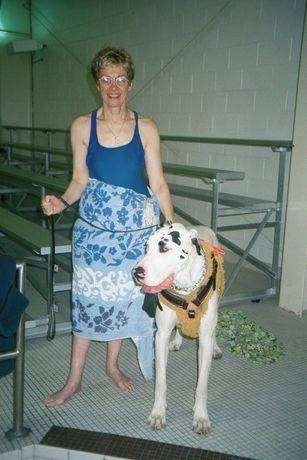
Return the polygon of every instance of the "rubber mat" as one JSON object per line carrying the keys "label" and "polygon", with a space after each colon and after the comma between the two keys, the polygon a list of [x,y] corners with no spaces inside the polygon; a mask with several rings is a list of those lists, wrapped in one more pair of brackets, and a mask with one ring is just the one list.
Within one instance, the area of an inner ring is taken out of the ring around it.
{"label": "rubber mat", "polygon": [[108,455],[123,458],[141,460],[243,460],[243,457],[236,456],[209,451],[197,448],[193,448],[165,443],[157,442],[144,439],[90,431],[64,427],[52,426],[42,440],[40,444],[55,447],[82,451],[92,453]]}

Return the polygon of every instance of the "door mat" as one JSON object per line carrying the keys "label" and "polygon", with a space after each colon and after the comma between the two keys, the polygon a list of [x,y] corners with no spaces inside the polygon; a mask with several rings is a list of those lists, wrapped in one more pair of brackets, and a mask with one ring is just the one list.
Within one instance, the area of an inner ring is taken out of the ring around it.
{"label": "door mat", "polygon": [[102,433],[64,427],[52,426],[39,444],[72,450],[77,450],[85,452],[106,455],[133,460],[231,460],[247,460],[246,458],[199,449],[148,440],[139,438],[135,438],[106,433]]}

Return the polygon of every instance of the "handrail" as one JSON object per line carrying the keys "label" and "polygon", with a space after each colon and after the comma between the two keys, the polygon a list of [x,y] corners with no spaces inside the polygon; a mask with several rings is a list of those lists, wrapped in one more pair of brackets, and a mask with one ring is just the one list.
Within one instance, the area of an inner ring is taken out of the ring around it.
{"label": "handrail", "polygon": [[[32,431],[23,425],[24,417],[24,366],[25,344],[25,319],[24,314],[22,314],[16,334],[15,349],[8,352],[0,353],[0,360],[11,359],[15,359],[15,364],[13,386],[13,427],[5,433],[10,442],[26,436]],[[18,290],[22,293],[24,293],[26,276],[25,271],[26,270],[24,262],[16,262],[16,270],[18,278]]]}
{"label": "handrail", "polygon": [[[224,138],[204,137],[198,136],[189,136],[169,135],[161,134],[160,137],[161,141],[176,141],[180,142],[203,143],[213,144],[232,145],[257,146],[262,147],[283,147],[291,149],[293,146],[293,140],[281,140],[259,139]],[[36,127],[36,128],[20,126],[2,125],[2,127],[6,129],[21,130],[38,131],[54,133],[58,132],[61,133],[68,133],[69,130],[50,128],[44,128]]]}
{"label": "handrail", "polygon": [[71,156],[71,152],[70,149],[62,149],[35,144],[31,144],[16,142],[4,141],[0,141],[0,145],[6,147],[22,150],[34,150],[39,153],[50,153],[54,155],[65,156],[63,157]]}
{"label": "handrail", "polygon": [[163,135],[160,135],[160,139],[163,141],[178,141],[182,142],[203,143],[213,144],[234,145],[254,146],[267,147],[278,147],[293,148],[293,140],[269,140],[251,139],[229,138],[198,137],[192,136]]}
{"label": "handrail", "polygon": [[245,176],[245,173],[240,171],[235,171],[210,168],[196,166],[192,166],[180,165],[171,163],[163,162],[163,168],[164,172],[176,175],[213,180],[221,182],[225,180],[229,181],[234,180],[243,180]]}
{"label": "handrail", "polygon": [[10,130],[21,130],[36,131],[40,131],[44,133],[58,133],[56,132],[63,133],[67,133],[70,131],[66,129],[49,128],[43,127],[30,127],[22,126],[6,125],[2,125],[2,129],[3,128]]}

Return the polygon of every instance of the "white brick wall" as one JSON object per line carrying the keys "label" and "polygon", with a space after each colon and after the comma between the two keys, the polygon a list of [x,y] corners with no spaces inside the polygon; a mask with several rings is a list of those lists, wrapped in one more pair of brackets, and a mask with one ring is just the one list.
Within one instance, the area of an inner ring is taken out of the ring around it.
{"label": "white brick wall", "polygon": [[[133,55],[136,66],[136,78],[131,97],[131,107],[156,119],[163,134],[270,139],[291,139],[301,39],[305,0],[220,0],[164,0],[161,4],[160,0],[76,0],[72,2],[55,2],[51,0],[32,0],[34,37],[47,44],[47,48],[41,54],[44,60],[34,65],[34,94],[35,122],[37,126],[68,128],[73,118],[79,114],[88,112],[98,104],[93,84],[89,85],[88,65],[95,52],[106,43],[124,46]],[[165,153],[165,158],[172,161],[243,170],[247,173],[245,181],[223,185],[223,190],[271,199],[275,194],[277,158],[269,149],[187,144],[188,145],[168,144],[176,153]],[[25,108],[9,95],[2,98],[4,107],[21,106],[20,120],[24,120]],[[18,86],[24,77],[7,70],[11,85]],[[12,110],[5,110],[2,114],[3,122],[8,122]],[[268,259],[261,241],[261,258]],[[218,11],[226,5],[224,11],[213,20]],[[199,205],[195,205],[193,212],[197,213]],[[196,36],[195,40],[185,45]]]}
{"label": "white brick wall", "polygon": [[8,124],[26,126],[31,124],[31,103],[30,90],[31,86],[30,79],[30,59],[28,55],[8,55],[5,47],[0,48],[0,98],[1,104],[0,108],[1,124]]}

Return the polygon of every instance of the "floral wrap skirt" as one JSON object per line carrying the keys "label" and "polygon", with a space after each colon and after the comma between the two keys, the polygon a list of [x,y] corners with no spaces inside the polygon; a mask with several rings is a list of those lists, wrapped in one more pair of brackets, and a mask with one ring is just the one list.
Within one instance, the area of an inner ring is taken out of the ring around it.
{"label": "floral wrap skirt", "polygon": [[131,273],[132,269],[143,255],[146,242],[158,224],[160,212],[158,204],[154,197],[149,198],[132,190],[108,184],[95,179],[90,179],[82,195],[79,206],[79,217],[76,221],[73,232],[73,266],[72,311],[73,334],[90,340],[105,341],[127,338],[132,338],[137,347],[139,364],[144,377],[149,380],[152,376],[154,322],[142,309],[144,296],[134,282]]}

